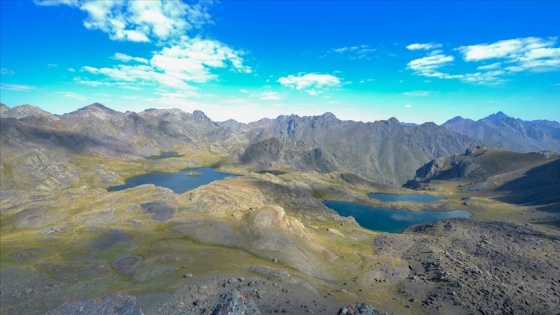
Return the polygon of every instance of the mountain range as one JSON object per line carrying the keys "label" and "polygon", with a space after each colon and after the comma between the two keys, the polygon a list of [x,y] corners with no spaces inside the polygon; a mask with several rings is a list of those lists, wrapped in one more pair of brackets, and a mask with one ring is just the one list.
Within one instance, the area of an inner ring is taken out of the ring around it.
{"label": "mountain range", "polygon": [[459,133],[480,141],[492,147],[517,152],[527,152],[549,150],[560,152],[560,123],[555,121],[543,120],[526,121],[516,118],[510,117],[500,111],[487,117],[480,119],[476,121],[458,116],[445,122],[442,126]]}
{"label": "mountain range", "polygon": [[252,165],[257,171],[278,168],[291,168],[308,171],[328,172],[337,171],[352,173],[366,179],[386,184],[404,184],[419,167],[433,159],[463,153],[468,148],[484,143],[492,147],[518,152],[525,152],[547,150],[560,151],[560,123],[546,120],[528,121],[512,118],[500,112],[476,121],[456,117],[439,126],[433,123],[414,125],[402,123],[395,118],[383,121],[369,122],[341,121],[331,113],[315,116],[286,115],[245,124],[236,121],[214,122],[201,111],[186,113],[178,109],[148,109],[141,112],[119,112],[97,103],[63,115],[53,115],[37,107],[26,105],[10,108],[0,104],[3,151],[7,153],[16,148],[56,148],[64,152],[124,159],[131,159],[149,156],[172,150],[177,145],[189,145],[195,149],[224,155],[220,164],[239,164]]}

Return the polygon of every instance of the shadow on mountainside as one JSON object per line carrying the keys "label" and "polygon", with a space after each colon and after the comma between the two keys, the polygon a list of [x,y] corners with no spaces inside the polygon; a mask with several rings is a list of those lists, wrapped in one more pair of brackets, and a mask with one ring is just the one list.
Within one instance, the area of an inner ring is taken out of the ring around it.
{"label": "shadow on mountainside", "polygon": [[524,176],[510,181],[500,187],[495,191],[504,192],[503,196],[496,198],[497,200],[509,203],[524,205],[544,206],[539,209],[550,212],[560,212],[560,160],[556,160],[546,164],[529,170]]}

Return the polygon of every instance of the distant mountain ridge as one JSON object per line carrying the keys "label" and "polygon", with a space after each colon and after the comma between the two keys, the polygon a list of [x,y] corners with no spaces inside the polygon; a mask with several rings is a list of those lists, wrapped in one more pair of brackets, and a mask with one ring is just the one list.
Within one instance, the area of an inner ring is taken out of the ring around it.
{"label": "distant mountain ridge", "polygon": [[453,132],[429,122],[419,126],[402,125],[395,117],[385,121],[368,122],[342,121],[331,113],[326,113],[320,116],[311,116],[283,115],[273,119],[264,119],[248,124],[252,129],[259,132],[263,140],[251,144],[239,158],[241,162],[260,165],[264,168],[266,164],[275,161],[305,170],[326,171],[338,170],[353,173],[365,178],[382,183],[391,184],[404,183],[417,168],[430,158],[462,153],[467,147],[479,144],[479,142]]}
{"label": "distant mountain ridge", "polygon": [[501,111],[476,121],[458,116],[449,120],[442,125],[447,128],[458,133],[468,136],[496,148],[504,149],[516,152],[529,152],[546,150],[550,150],[560,152],[560,123],[555,121],[543,120],[526,121],[508,116]]}
{"label": "distant mountain ridge", "polygon": [[[129,159],[143,158],[172,150],[177,145],[186,145],[201,152],[224,156],[220,165],[246,165],[257,171],[264,170],[290,168],[309,171],[328,172],[338,171],[357,175],[365,179],[386,184],[402,184],[423,164],[432,159],[443,156],[462,153],[467,148],[481,143],[472,139],[431,123],[415,126],[402,124],[396,118],[370,123],[340,120],[331,113],[315,116],[282,115],[274,119],[263,119],[246,125],[235,121],[214,122],[201,111],[187,113],[177,109],[148,109],[141,112],[118,112],[99,103],[95,103],[67,114],[55,116],[34,107],[20,106],[12,108],[2,107],[1,141],[3,157],[25,152],[31,154],[26,158],[41,164],[64,163],[65,156],[72,154],[98,156],[114,159]],[[14,168],[23,172],[28,162],[11,161],[20,165]],[[58,181],[65,184],[68,180],[61,177]],[[42,177],[48,178],[57,172],[52,172]]]}

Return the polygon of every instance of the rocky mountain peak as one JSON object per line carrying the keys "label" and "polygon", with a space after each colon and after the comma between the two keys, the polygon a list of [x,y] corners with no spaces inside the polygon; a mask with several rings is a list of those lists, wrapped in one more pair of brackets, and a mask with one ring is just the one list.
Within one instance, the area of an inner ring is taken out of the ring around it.
{"label": "rocky mountain peak", "polygon": [[329,112],[325,112],[321,117],[325,119],[337,119],[337,118],[333,113]]}
{"label": "rocky mountain peak", "polygon": [[2,114],[9,109],[5,104],[1,103],[0,104],[0,115],[4,115]]}
{"label": "rocky mountain peak", "polygon": [[100,119],[105,120],[109,119],[121,113],[105,106],[102,103],[94,103],[79,109],[75,111],[64,115],[65,116],[73,117],[96,118]]}
{"label": "rocky mountain peak", "polygon": [[460,122],[466,119],[462,118],[464,117],[458,116],[456,116],[451,119],[450,119],[446,122],[445,123],[445,124],[449,123],[453,123]]}
{"label": "rocky mountain peak", "polygon": [[508,116],[501,111],[476,121],[456,117],[444,123],[443,126],[451,130],[488,144],[492,147],[505,149],[518,152],[527,152],[545,150],[549,150],[560,151],[560,123],[555,121],[538,120],[532,121],[526,121],[521,119]]}
{"label": "rocky mountain peak", "polygon": [[194,110],[192,114],[195,121],[199,121],[199,122],[204,121],[208,121],[211,119],[207,117],[203,111],[198,110]]}
{"label": "rocky mountain peak", "polygon": [[2,118],[9,118],[22,119],[27,117],[31,117],[40,118],[51,120],[58,120],[59,118],[46,111],[43,110],[38,107],[27,104],[22,105],[18,106],[12,108],[2,107]]}
{"label": "rocky mountain peak", "polygon": [[508,118],[510,117],[506,115],[506,114],[501,111],[498,112],[490,115],[483,119],[493,122],[496,122],[503,119]]}

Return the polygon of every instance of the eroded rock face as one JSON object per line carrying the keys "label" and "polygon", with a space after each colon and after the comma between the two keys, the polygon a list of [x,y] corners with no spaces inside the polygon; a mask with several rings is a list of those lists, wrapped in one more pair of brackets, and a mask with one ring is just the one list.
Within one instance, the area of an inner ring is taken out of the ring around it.
{"label": "eroded rock face", "polygon": [[211,315],[259,315],[262,314],[252,299],[246,297],[244,294],[237,290],[233,290],[224,295],[222,300],[216,307],[213,311]]}
{"label": "eroded rock face", "polygon": [[337,314],[338,315],[386,315],[388,314],[384,312],[376,309],[370,305],[366,303],[361,303],[363,304],[349,305],[345,306],[340,309]]}
{"label": "eroded rock face", "polygon": [[137,304],[136,297],[125,294],[113,294],[103,300],[97,299],[92,299],[68,302],[55,309],[48,312],[44,315],[75,315],[84,314],[91,315],[89,314],[106,315],[142,315],[144,314]]}

